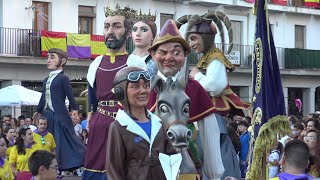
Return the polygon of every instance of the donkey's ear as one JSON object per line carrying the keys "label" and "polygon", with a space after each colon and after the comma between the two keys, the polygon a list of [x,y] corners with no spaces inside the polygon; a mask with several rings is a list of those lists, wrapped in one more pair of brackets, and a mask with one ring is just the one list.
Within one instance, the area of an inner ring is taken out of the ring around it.
{"label": "donkey's ear", "polygon": [[182,89],[185,89],[187,83],[189,78],[189,65],[187,61],[187,59],[185,59],[184,65],[181,70],[177,78],[177,82],[178,82]]}
{"label": "donkey's ear", "polygon": [[152,75],[151,82],[151,90],[152,90],[154,89],[158,95],[161,91],[162,91],[164,83],[161,77],[157,75],[153,76]]}

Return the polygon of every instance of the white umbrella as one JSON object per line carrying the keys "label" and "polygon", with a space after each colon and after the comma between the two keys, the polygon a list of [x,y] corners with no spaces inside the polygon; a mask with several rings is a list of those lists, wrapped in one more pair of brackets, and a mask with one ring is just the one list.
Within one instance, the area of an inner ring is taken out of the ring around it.
{"label": "white umbrella", "polygon": [[11,86],[10,86],[0,89],[0,106],[30,106],[34,105],[35,107],[39,103],[41,96],[42,93],[25,88],[23,86],[17,85],[13,85]]}

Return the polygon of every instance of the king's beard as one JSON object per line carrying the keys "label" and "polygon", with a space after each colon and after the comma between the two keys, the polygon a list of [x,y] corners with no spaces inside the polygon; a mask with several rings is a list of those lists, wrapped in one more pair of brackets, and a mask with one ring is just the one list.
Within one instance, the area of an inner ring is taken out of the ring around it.
{"label": "king's beard", "polygon": [[[112,34],[108,34],[108,35],[105,39],[105,46],[106,44],[107,48],[112,49],[119,49],[123,46],[126,41],[126,36],[125,34],[127,33],[125,33],[118,39],[113,32]],[[109,38],[113,38],[113,40],[108,40]]]}

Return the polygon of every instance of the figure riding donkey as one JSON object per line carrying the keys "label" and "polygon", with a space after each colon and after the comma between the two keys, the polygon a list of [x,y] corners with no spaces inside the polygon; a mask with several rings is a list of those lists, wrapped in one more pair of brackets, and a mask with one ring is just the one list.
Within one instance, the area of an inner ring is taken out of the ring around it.
{"label": "figure riding donkey", "polygon": [[[149,107],[153,112],[157,107],[160,117],[168,130],[168,134],[171,141],[178,151],[185,152],[189,140],[189,148],[188,150],[198,172],[203,172],[208,179],[220,179],[224,173],[224,168],[221,156],[220,148],[216,147],[220,145],[220,132],[215,113],[216,111],[209,95],[197,81],[188,78],[180,71],[185,62],[185,58],[190,51],[189,45],[182,37],[173,20],[168,20],[165,24],[149,49],[149,51],[159,71],[158,75],[166,82],[162,83],[152,80],[152,84],[157,84],[161,87],[162,91],[152,92],[149,103]],[[201,162],[195,142],[197,136],[197,132],[193,122],[198,122],[200,138],[203,149],[203,155],[205,158]],[[181,73],[187,80],[184,84],[178,80]],[[239,170],[239,168],[227,175],[235,177]],[[193,131],[192,136],[189,131],[182,127],[186,125]],[[186,95],[189,97],[190,101],[185,98],[185,94],[181,93],[184,86]],[[178,122],[178,125],[173,125],[170,130],[171,121]],[[195,172],[193,168],[189,169],[191,173]],[[164,91],[164,87],[169,89]],[[233,167],[238,166],[230,164]],[[169,88],[177,88],[171,90]],[[181,168],[184,168],[182,164]],[[164,104],[169,104],[169,106]]]}

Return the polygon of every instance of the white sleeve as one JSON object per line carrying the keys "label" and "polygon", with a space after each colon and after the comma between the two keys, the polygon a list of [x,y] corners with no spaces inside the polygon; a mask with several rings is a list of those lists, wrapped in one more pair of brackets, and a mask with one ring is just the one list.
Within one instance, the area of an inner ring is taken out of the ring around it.
{"label": "white sleeve", "polygon": [[223,176],[225,169],[223,165],[220,148],[217,144],[220,145],[220,131],[215,114],[213,113],[208,116],[203,119],[204,120],[197,121],[201,143],[202,144],[204,160],[203,161],[203,167],[202,167],[206,176],[208,180],[219,179]]}
{"label": "white sleeve", "polygon": [[218,60],[214,60],[208,65],[206,75],[202,74],[204,73],[199,72],[195,75],[194,79],[198,81],[203,87],[207,92],[211,92],[214,96],[216,96],[222,93],[225,88],[226,88],[228,84],[226,68],[224,64]]}

